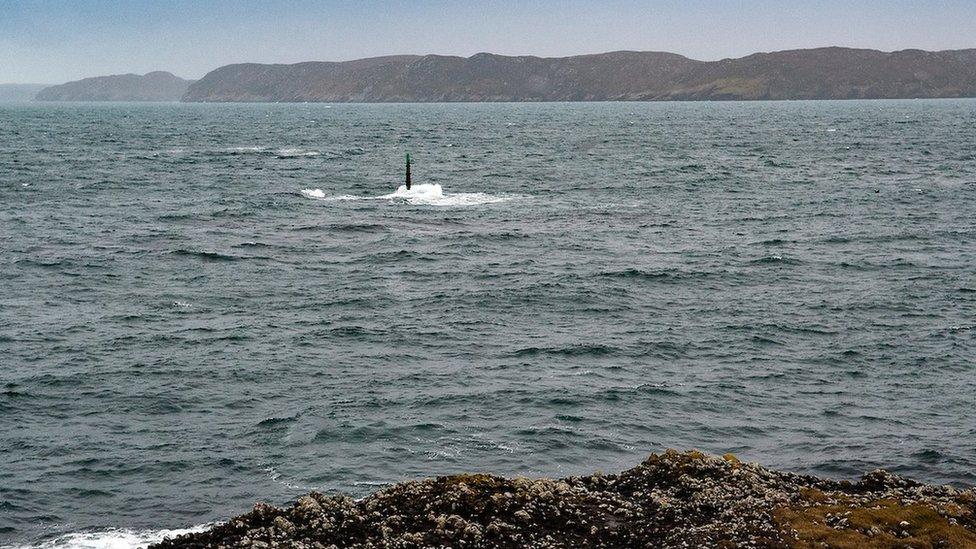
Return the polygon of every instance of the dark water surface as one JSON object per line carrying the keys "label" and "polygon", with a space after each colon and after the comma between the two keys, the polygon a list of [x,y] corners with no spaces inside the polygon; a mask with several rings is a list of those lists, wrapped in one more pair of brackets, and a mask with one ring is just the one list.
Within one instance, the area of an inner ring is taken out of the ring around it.
{"label": "dark water surface", "polygon": [[[557,475],[627,468],[666,446],[728,452],[781,469],[848,477],[881,465],[930,482],[976,484],[976,100],[697,104],[279,105],[0,105],[0,544],[36,544],[72,532],[132,531],[59,539],[54,545],[95,544],[149,530],[197,525],[243,512],[258,498],[281,504],[311,489],[364,494],[387,482],[450,472]],[[405,150],[413,152],[415,181],[440,185],[393,198]]]}

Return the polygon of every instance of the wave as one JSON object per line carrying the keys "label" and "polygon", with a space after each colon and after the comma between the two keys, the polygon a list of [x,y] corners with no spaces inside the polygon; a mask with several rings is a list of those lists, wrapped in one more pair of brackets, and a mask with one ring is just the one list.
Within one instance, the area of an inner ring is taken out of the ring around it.
{"label": "wave", "polygon": [[263,153],[267,151],[267,148],[263,146],[239,146],[237,147],[230,147],[225,149],[222,151],[233,155],[250,154]]}
{"label": "wave", "polygon": [[50,540],[34,545],[12,546],[8,549],[138,549],[162,541],[163,539],[191,533],[197,533],[212,528],[216,524],[205,524],[183,529],[169,529],[138,531],[127,529],[115,529],[93,532],[81,532],[66,534]]}
{"label": "wave", "polygon": [[602,356],[613,355],[619,352],[617,348],[598,344],[592,345],[580,344],[561,347],[530,347],[518,349],[511,355],[515,357],[521,357],[543,355],[566,356]]}
{"label": "wave", "polygon": [[275,416],[267,418],[261,421],[257,425],[260,427],[279,426],[277,425],[293,423],[299,419],[299,414],[288,416]]}
{"label": "wave", "polygon": [[279,158],[290,158],[307,157],[318,156],[322,153],[312,150],[307,150],[296,148],[285,148],[277,151],[276,155]]}
{"label": "wave", "polygon": [[307,198],[331,201],[342,200],[354,200],[361,199],[363,198],[350,195],[332,196],[328,196],[320,189],[302,189],[301,194]]}
{"label": "wave", "polygon": [[13,261],[13,264],[20,266],[30,266],[48,269],[55,268],[65,265],[68,261],[57,259],[36,259],[27,258],[23,259],[18,259]]}
{"label": "wave", "polygon": [[771,255],[752,260],[748,263],[755,265],[774,264],[795,265],[801,262],[798,260],[778,255]]}
{"label": "wave", "polygon": [[605,271],[592,275],[597,277],[628,280],[656,281],[662,283],[679,284],[693,280],[709,280],[713,279],[724,280],[732,280],[736,277],[736,273],[727,270],[709,271],[685,271],[672,268],[645,269],[637,268],[627,268],[620,270]]}
{"label": "wave", "polygon": [[678,279],[683,278],[683,274],[670,270],[665,270],[651,271],[634,268],[627,268],[627,269],[612,271],[602,272],[597,276],[612,278],[628,278],[647,279],[651,280],[660,279],[664,280],[669,279]]}
{"label": "wave", "polygon": [[244,155],[262,155],[275,156],[281,159],[307,157],[319,156],[321,154],[319,151],[294,147],[287,147],[275,149],[265,146],[256,145],[254,146],[241,146],[224,148],[218,151],[209,151],[210,154],[227,155],[235,156]]}
{"label": "wave", "polygon": [[217,262],[224,261],[229,262],[241,260],[242,258],[238,256],[219,253],[217,252],[180,249],[168,252],[173,255],[199,258],[205,261],[210,261]]}
{"label": "wave", "polygon": [[438,184],[425,184],[414,185],[409,190],[403,185],[399,186],[394,193],[376,196],[336,195],[327,195],[320,189],[302,189],[301,194],[307,198],[325,201],[365,201],[372,200],[401,201],[417,205],[448,206],[470,206],[506,202],[519,197],[508,195],[493,195],[485,193],[444,193],[442,186]]}

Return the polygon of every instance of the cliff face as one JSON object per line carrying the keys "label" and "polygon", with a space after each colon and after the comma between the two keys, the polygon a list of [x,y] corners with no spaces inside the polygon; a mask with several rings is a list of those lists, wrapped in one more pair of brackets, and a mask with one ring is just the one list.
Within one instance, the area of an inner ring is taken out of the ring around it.
{"label": "cliff face", "polygon": [[179,101],[192,81],[185,80],[167,72],[157,71],[142,76],[133,74],[117,75],[89,78],[43,89],[37,93],[35,100],[42,101]]}
{"label": "cliff face", "polygon": [[715,100],[976,97],[976,50],[932,52],[909,50],[891,53],[843,48],[823,48],[755,54],[747,57],[710,62],[695,61],[675,54],[655,52],[620,52],[560,58],[512,57],[483,53],[467,58],[447,56],[393,56],[337,63],[311,62],[288,65],[237,64],[218,68],[190,86],[182,100],[192,102],[226,102],[249,101],[294,102],[582,101],[605,100]]}

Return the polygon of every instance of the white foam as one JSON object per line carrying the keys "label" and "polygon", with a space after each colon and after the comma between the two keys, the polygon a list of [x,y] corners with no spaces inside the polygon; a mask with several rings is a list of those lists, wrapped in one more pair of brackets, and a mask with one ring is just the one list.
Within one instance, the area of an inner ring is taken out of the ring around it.
{"label": "white foam", "polygon": [[384,197],[365,197],[350,195],[344,195],[328,196],[320,189],[304,189],[300,192],[307,198],[325,201],[336,201],[359,200],[379,200]]}
{"label": "white foam", "polygon": [[321,490],[321,487],[315,486],[305,486],[293,483],[288,480],[283,478],[280,472],[279,472],[273,467],[266,467],[264,470],[268,475],[271,480],[292,490],[304,492],[319,490]]}
{"label": "white foam", "polygon": [[295,148],[285,148],[277,151],[277,156],[280,158],[285,158],[308,157],[320,155],[320,152],[311,150],[306,150]]}
{"label": "white foam", "polygon": [[260,146],[241,146],[239,147],[231,147],[226,149],[227,152],[238,153],[258,153],[266,151],[266,147]]}
{"label": "white foam", "polygon": [[304,189],[300,192],[307,198],[328,201],[363,200],[383,200],[404,201],[411,204],[439,206],[470,206],[510,201],[519,197],[513,196],[492,195],[485,193],[444,193],[442,185],[424,183],[414,185],[408,190],[405,185],[401,185],[393,193],[377,196],[360,196],[348,195],[328,196],[320,189]]}
{"label": "white foam", "polygon": [[440,184],[433,184],[425,183],[413,185],[408,191],[405,185],[399,186],[394,193],[383,195],[383,199],[403,199],[412,202],[417,201],[430,202],[444,199],[443,189]]}
{"label": "white foam", "polygon": [[363,486],[376,488],[380,488],[392,485],[392,481],[354,481],[353,484],[355,486]]}
{"label": "white foam", "polygon": [[320,189],[304,189],[300,192],[306,197],[309,198],[318,199],[322,199],[326,197],[325,193]]}
{"label": "white foam", "polygon": [[191,533],[201,532],[214,526],[214,524],[206,524],[184,529],[171,529],[140,531],[125,529],[114,529],[96,532],[83,532],[67,534],[43,543],[36,545],[11,546],[10,549],[141,549],[151,544],[160,542],[165,538]]}
{"label": "white foam", "polygon": [[508,196],[491,195],[486,193],[453,193],[445,194],[440,184],[425,184],[413,185],[409,190],[403,185],[399,186],[395,192],[380,198],[387,199],[402,199],[412,204],[420,204],[440,206],[468,206],[504,202],[511,200],[516,197]]}

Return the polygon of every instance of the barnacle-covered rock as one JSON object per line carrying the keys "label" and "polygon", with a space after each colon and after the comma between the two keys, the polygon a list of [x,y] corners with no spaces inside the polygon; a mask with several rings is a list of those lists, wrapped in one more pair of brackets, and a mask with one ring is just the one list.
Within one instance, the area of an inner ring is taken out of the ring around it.
{"label": "barnacle-covered rock", "polygon": [[976,548],[976,491],[921,484],[883,471],[869,473],[856,482],[828,480],[771,470],[741,461],[730,453],[720,458],[695,451],[683,453],[671,450],[651,457],[636,467],[615,475],[600,474],[559,480],[518,478],[509,479],[483,474],[450,476],[393,485],[358,501],[344,496],[305,495],[287,509],[258,503],[252,511],[206,531],[165,540],[150,549],[201,548],[254,549],[412,549],[440,547],[483,549],[492,548],[744,548],[831,547],[835,548],[912,547]]}

